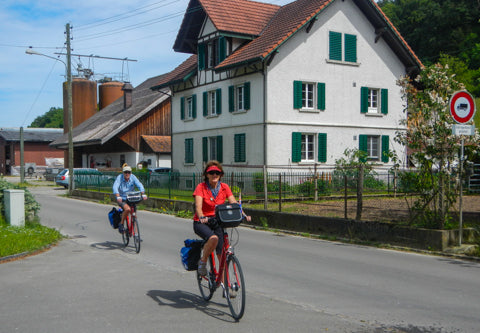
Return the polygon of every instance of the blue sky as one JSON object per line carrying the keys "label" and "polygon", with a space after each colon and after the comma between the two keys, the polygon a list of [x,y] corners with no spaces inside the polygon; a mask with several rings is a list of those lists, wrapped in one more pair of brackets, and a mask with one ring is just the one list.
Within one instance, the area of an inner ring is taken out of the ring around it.
{"label": "blue sky", "polygon": [[[29,47],[40,53],[65,61],[65,57],[54,53],[65,53],[65,27],[68,22],[72,26],[71,37],[72,53],[76,54],[137,60],[136,62],[72,57],[72,74],[76,75],[78,65],[93,70],[95,79],[100,79],[106,76],[117,79],[122,77],[136,86],[148,78],[170,72],[190,55],[174,52],[172,48],[189,0],[63,0],[1,0],[0,5],[0,94],[0,127],[28,127],[36,117],[43,115],[53,107],[63,107],[62,84],[65,79],[65,65],[60,61],[37,55],[26,55],[25,50]],[[263,2],[285,5],[293,0],[263,0]]]}

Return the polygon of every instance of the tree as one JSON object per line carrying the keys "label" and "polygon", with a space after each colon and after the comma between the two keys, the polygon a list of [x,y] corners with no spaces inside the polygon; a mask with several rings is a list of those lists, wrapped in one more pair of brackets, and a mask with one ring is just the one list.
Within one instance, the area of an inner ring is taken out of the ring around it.
{"label": "tree", "polygon": [[[419,199],[414,203],[415,218],[422,221],[426,226],[442,229],[450,218],[450,211],[457,198],[456,188],[449,183],[455,180],[455,166],[460,148],[460,137],[452,134],[452,126],[455,122],[449,111],[449,100],[454,92],[465,88],[463,84],[457,81],[454,74],[449,74],[449,68],[440,64],[436,64],[427,67],[413,80],[407,77],[401,78],[398,83],[401,87],[403,97],[406,102],[405,110],[407,117],[402,124],[408,129],[397,132],[396,141],[408,147],[411,153],[410,157],[419,169],[419,174],[422,184]],[[472,137],[466,137],[467,141],[475,147],[480,142],[478,134]]]}
{"label": "tree", "polygon": [[480,96],[480,75],[478,71],[480,67],[480,0],[383,0],[378,2],[383,11],[392,22],[423,63],[428,65],[436,63],[445,55],[455,57],[465,64],[467,71],[473,71],[470,75],[475,79],[471,82],[474,87],[468,87],[469,91],[476,96]]}
{"label": "tree", "polygon": [[36,117],[29,127],[38,128],[63,128],[63,110],[64,109],[60,108],[51,107],[49,111],[47,112],[42,116],[40,116]]}

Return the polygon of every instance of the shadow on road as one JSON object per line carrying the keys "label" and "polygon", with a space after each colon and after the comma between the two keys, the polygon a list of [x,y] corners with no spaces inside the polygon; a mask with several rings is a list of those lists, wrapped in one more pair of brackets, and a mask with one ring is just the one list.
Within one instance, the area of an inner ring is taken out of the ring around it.
{"label": "shadow on road", "polygon": [[107,241],[99,243],[92,243],[90,246],[97,249],[106,250],[124,250],[125,248],[123,244],[123,243]]}
{"label": "shadow on road", "polygon": [[229,312],[224,311],[218,307],[227,308],[227,311],[229,311],[227,303],[224,304],[210,301],[211,302],[205,302],[200,296],[187,292],[179,290],[174,291],[158,290],[151,290],[146,293],[150,297],[160,306],[169,306],[178,309],[183,309],[194,308],[205,313],[206,314],[219,320],[227,322],[235,322],[235,320],[231,317]]}

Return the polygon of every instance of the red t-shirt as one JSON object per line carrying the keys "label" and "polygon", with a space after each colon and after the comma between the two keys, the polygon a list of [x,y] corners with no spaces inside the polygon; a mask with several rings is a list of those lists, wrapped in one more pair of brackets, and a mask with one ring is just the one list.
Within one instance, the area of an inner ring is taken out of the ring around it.
{"label": "red t-shirt", "polygon": [[[200,196],[204,199],[203,200],[202,209],[204,216],[215,216],[215,206],[221,204],[225,203],[227,198],[233,195],[233,194],[230,188],[227,184],[220,182],[220,188],[218,194],[216,198],[214,198],[210,189],[205,182],[198,184],[196,188],[193,193],[193,197]],[[195,211],[194,222],[200,220]]]}

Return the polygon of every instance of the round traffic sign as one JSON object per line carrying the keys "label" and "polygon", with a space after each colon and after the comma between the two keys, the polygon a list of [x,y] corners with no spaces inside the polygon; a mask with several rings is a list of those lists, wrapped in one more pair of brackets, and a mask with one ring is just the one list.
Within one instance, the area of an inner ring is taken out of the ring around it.
{"label": "round traffic sign", "polygon": [[475,103],[473,98],[468,91],[456,91],[452,96],[450,100],[449,106],[450,112],[452,116],[457,123],[466,123],[470,121],[473,117],[475,113]]}

